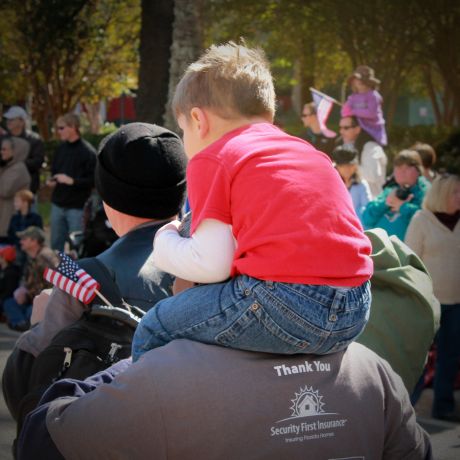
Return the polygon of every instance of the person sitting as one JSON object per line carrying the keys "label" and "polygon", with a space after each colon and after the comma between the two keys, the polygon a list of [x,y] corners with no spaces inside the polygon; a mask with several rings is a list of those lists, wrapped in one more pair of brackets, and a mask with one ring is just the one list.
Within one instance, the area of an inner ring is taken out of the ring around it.
{"label": "person sitting", "polygon": [[418,211],[411,220],[406,234],[405,241],[423,261],[429,271],[433,281],[434,291],[441,304],[441,321],[436,340],[436,362],[434,382],[434,396],[432,408],[433,417],[444,420],[460,422],[460,415],[455,412],[454,385],[459,368],[460,352],[460,229],[460,177],[453,174],[446,174],[437,176],[425,197],[422,210]]}
{"label": "person sitting", "polygon": [[58,260],[56,255],[45,243],[46,236],[43,230],[38,227],[32,226],[17,234],[20,239],[21,250],[27,254],[27,260],[24,267],[22,279],[19,287],[14,291],[13,296],[5,300],[4,305],[4,309],[9,328],[19,331],[24,331],[29,329],[33,298],[49,285],[43,278],[43,273],[46,267],[53,268]]}
{"label": "person sitting", "polygon": [[24,189],[15,193],[14,200],[14,208],[16,212],[11,218],[8,229],[8,233],[9,243],[16,245],[17,259],[17,263],[22,266],[26,260],[26,254],[21,251],[19,238],[17,235],[18,232],[22,231],[31,226],[43,228],[43,224],[42,217],[37,213],[32,211],[31,208],[34,201],[34,195],[30,190]]}
{"label": "person sitting", "polygon": [[358,164],[358,151],[351,147],[340,146],[333,150],[332,156],[335,166],[346,186],[352,198],[354,208],[356,213],[361,220],[362,214],[367,204],[372,198],[369,186],[366,180],[362,179],[360,176]]}
{"label": "person sitting", "polygon": [[0,246],[0,322],[6,322],[6,318],[3,312],[3,304],[6,299],[12,297],[14,292],[18,286],[21,275],[21,270],[19,266],[14,263],[16,259],[16,251],[14,246],[10,245],[6,245],[4,246]]}
{"label": "person sitting", "polygon": [[383,114],[382,106],[383,100],[377,89],[381,81],[375,77],[373,69],[365,65],[360,65],[355,69],[353,73],[348,79],[352,92],[343,106],[341,112],[342,117],[355,116],[363,130],[367,132],[376,142],[383,146],[387,145],[387,136]]}
{"label": "person sitting", "polygon": [[290,354],[305,353],[327,354],[344,348],[361,333],[369,317],[370,295],[369,279],[372,273],[371,246],[354,211],[350,196],[328,157],[297,137],[290,136],[273,125],[275,95],[272,76],[262,51],[231,43],[218,46],[211,46],[198,61],[190,65],[176,88],[173,106],[179,125],[184,132],[184,147],[190,161],[187,168],[187,186],[192,212],[191,238],[184,238],[178,232],[179,220],[163,226],[156,235],[153,256],[154,263],[164,270],[186,280],[205,284],[188,289],[175,296],[161,301],[143,317],[135,332],[132,350],[134,361],[151,348],[160,346],[176,338],[187,338],[241,349]]}
{"label": "person sitting", "polygon": [[[165,223],[176,217],[182,207],[185,195],[185,170],[187,161],[180,138],[170,131],[155,125],[140,123],[133,123],[124,126],[105,138],[100,144],[96,168],[96,187],[102,198],[107,216],[119,239],[108,249],[94,258],[78,260],[79,266],[91,274],[89,263],[96,259],[103,265],[117,285],[124,300],[130,304],[146,310],[160,300],[171,295],[173,278],[155,267],[152,260],[152,242],[156,231]],[[7,361],[3,375],[3,395],[11,415],[18,421],[25,415],[20,412],[21,402],[29,392],[30,373],[36,356],[48,346],[51,340],[60,330],[78,320],[87,309],[84,304],[60,289],[54,288],[44,310],[44,316],[38,324],[20,337]],[[101,293],[106,294],[105,288],[101,285]]]}
{"label": "person sitting", "polygon": [[391,235],[395,235],[403,241],[409,224],[413,216],[421,207],[424,196],[430,186],[429,182],[423,177],[422,163],[418,153],[411,150],[403,150],[396,155],[394,162],[394,181],[390,182],[379,196],[368,203],[361,218],[366,229],[374,228],[376,227],[385,229]]}

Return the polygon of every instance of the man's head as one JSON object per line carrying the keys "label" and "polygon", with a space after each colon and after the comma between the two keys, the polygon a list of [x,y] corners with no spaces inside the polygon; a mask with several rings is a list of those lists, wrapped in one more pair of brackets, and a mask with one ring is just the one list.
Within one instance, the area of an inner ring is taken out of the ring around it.
{"label": "man's head", "polygon": [[23,108],[19,106],[12,106],[5,112],[3,116],[7,119],[7,127],[10,134],[14,136],[18,136],[22,134],[25,129],[28,118],[27,112]]}
{"label": "man's head", "polygon": [[419,177],[423,173],[421,159],[419,154],[413,150],[401,150],[396,156],[393,161],[394,171],[393,170],[395,180],[398,185],[406,187],[410,187],[416,184]]}
{"label": "man's head", "polygon": [[16,233],[20,240],[20,245],[22,250],[28,255],[34,258],[40,250],[44,246],[46,236],[44,231],[40,228],[36,226],[30,226],[24,230]]}
{"label": "man's head", "polygon": [[[104,202],[111,210],[133,218],[138,222],[149,220],[160,220],[172,217],[178,214],[184,202],[186,186],[185,175],[187,161],[181,140],[176,134],[160,126],[143,123],[131,123],[120,128],[102,141],[99,148],[96,170],[96,187]],[[123,233],[114,226],[115,231],[119,234]],[[112,219],[108,216],[113,226]]]}
{"label": "man's head", "polygon": [[77,114],[71,113],[66,113],[58,118],[56,123],[58,135],[61,141],[74,142],[80,138],[80,120]]}
{"label": "man's head", "polygon": [[355,148],[346,146],[337,146],[332,153],[332,158],[338,171],[342,178],[347,180],[353,176],[357,172],[358,168],[358,152]]}
{"label": "man's head", "polygon": [[177,86],[173,100],[173,110],[177,118],[182,115],[189,119],[191,110],[195,107],[210,110],[224,119],[262,117],[272,121],[275,113],[275,95],[273,81],[268,62],[262,50],[249,48],[230,42],[220,46],[213,45],[195,62],[190,65]]}
{"label": "man's head", "polygon": [[301,118],[304,126],[307,128],[312,126],[316,122],[317,124],[316,106],[314,102],[312,102],[304,105],[302,112]]}
{"label": "man's head", "polygon": [[361,132],[361,128],[355,116],[342,117],[339,123],[339,131],[342,138],[344,144],[350,144],[355,142]]}

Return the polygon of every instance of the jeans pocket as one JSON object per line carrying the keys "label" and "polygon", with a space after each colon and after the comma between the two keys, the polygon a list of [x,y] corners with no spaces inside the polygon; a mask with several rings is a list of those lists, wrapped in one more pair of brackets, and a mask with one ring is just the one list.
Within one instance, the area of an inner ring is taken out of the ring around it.
{"label": "jeans pocket", "polygon": [[295,337],[277,323],[256,303],[255,303],[246,311],[232,324],[226,329],[218,334],[215,338],[216,342],[222,345],[233,348],[272,353],[292,354],[295,353],[305,353],[305,349],[309,347],[311,343],[306,340]]}

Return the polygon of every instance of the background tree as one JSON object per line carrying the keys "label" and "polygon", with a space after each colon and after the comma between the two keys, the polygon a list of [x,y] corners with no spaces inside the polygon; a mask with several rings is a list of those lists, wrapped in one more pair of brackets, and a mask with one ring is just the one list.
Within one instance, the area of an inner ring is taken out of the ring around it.
{"label": "background tree", "polygon": [[139,29],[139,7],[138,0],[44,0],[4,0],[2,7],[4,12],[9,15],[11,21],[6,30],[0,31],[1,37],[9,36],[7,55],[16,62],[16,66],[9,67],[9,73],[1,75],[1,83],[7,83],[19,75],[11,73],[20,69],[20,78],[25,84],[24,92],[31,94],[32,111],[40,132],[46,140],[51,136],[50,128],[58,116],[73,109],[78,102],[93,102],[109,95],[114,96],[133,83],[137,68],[137,52]]}
{"label": "background tree", "polygon": [[171,104],[176,85],[182,76],[187,66],[198,58],[203,49],[202,25],[201,21],[203,0],[188,1],[190,0],[175,0],[174,11],[173,36],[169,72],[168,95],[167,102],[165,106],[164,125],[175,132],[178,128],[174,116],[171,110]]}
{"label": "background tree", "polygon": [[167,101],[169,80],[169,63],[171,55],[171,47],[173,38],[174,0],[142,0],[142,14],[140,38],[140,50],[139,84],[136,105],[136,113],[139,120],[152,123],[163,124],[164,109]]}

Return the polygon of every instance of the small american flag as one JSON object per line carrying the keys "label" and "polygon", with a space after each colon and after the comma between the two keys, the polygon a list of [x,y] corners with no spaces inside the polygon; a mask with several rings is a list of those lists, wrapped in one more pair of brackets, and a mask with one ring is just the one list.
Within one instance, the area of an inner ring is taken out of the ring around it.
{"label": "small american flag", "polygon": [[329,96],[313,88],[310,88],[311,94],[316,107],[318,121],[321,132],[325,137],[330,138],[336,137],[337,134],[333,131],[327,128],[326,123],[330,113],[332,109],[333,103],[338,102]]}
{"label": "small american flag", "polygon": [[89,274],[79,267],[77,263],[68,256],[59,252],[60,262],[55,271],[49,268],[45,268],[44,277],[45,280],[86,304],[90,303],[95,297],[100,286],[98,282],[92,278]]}

